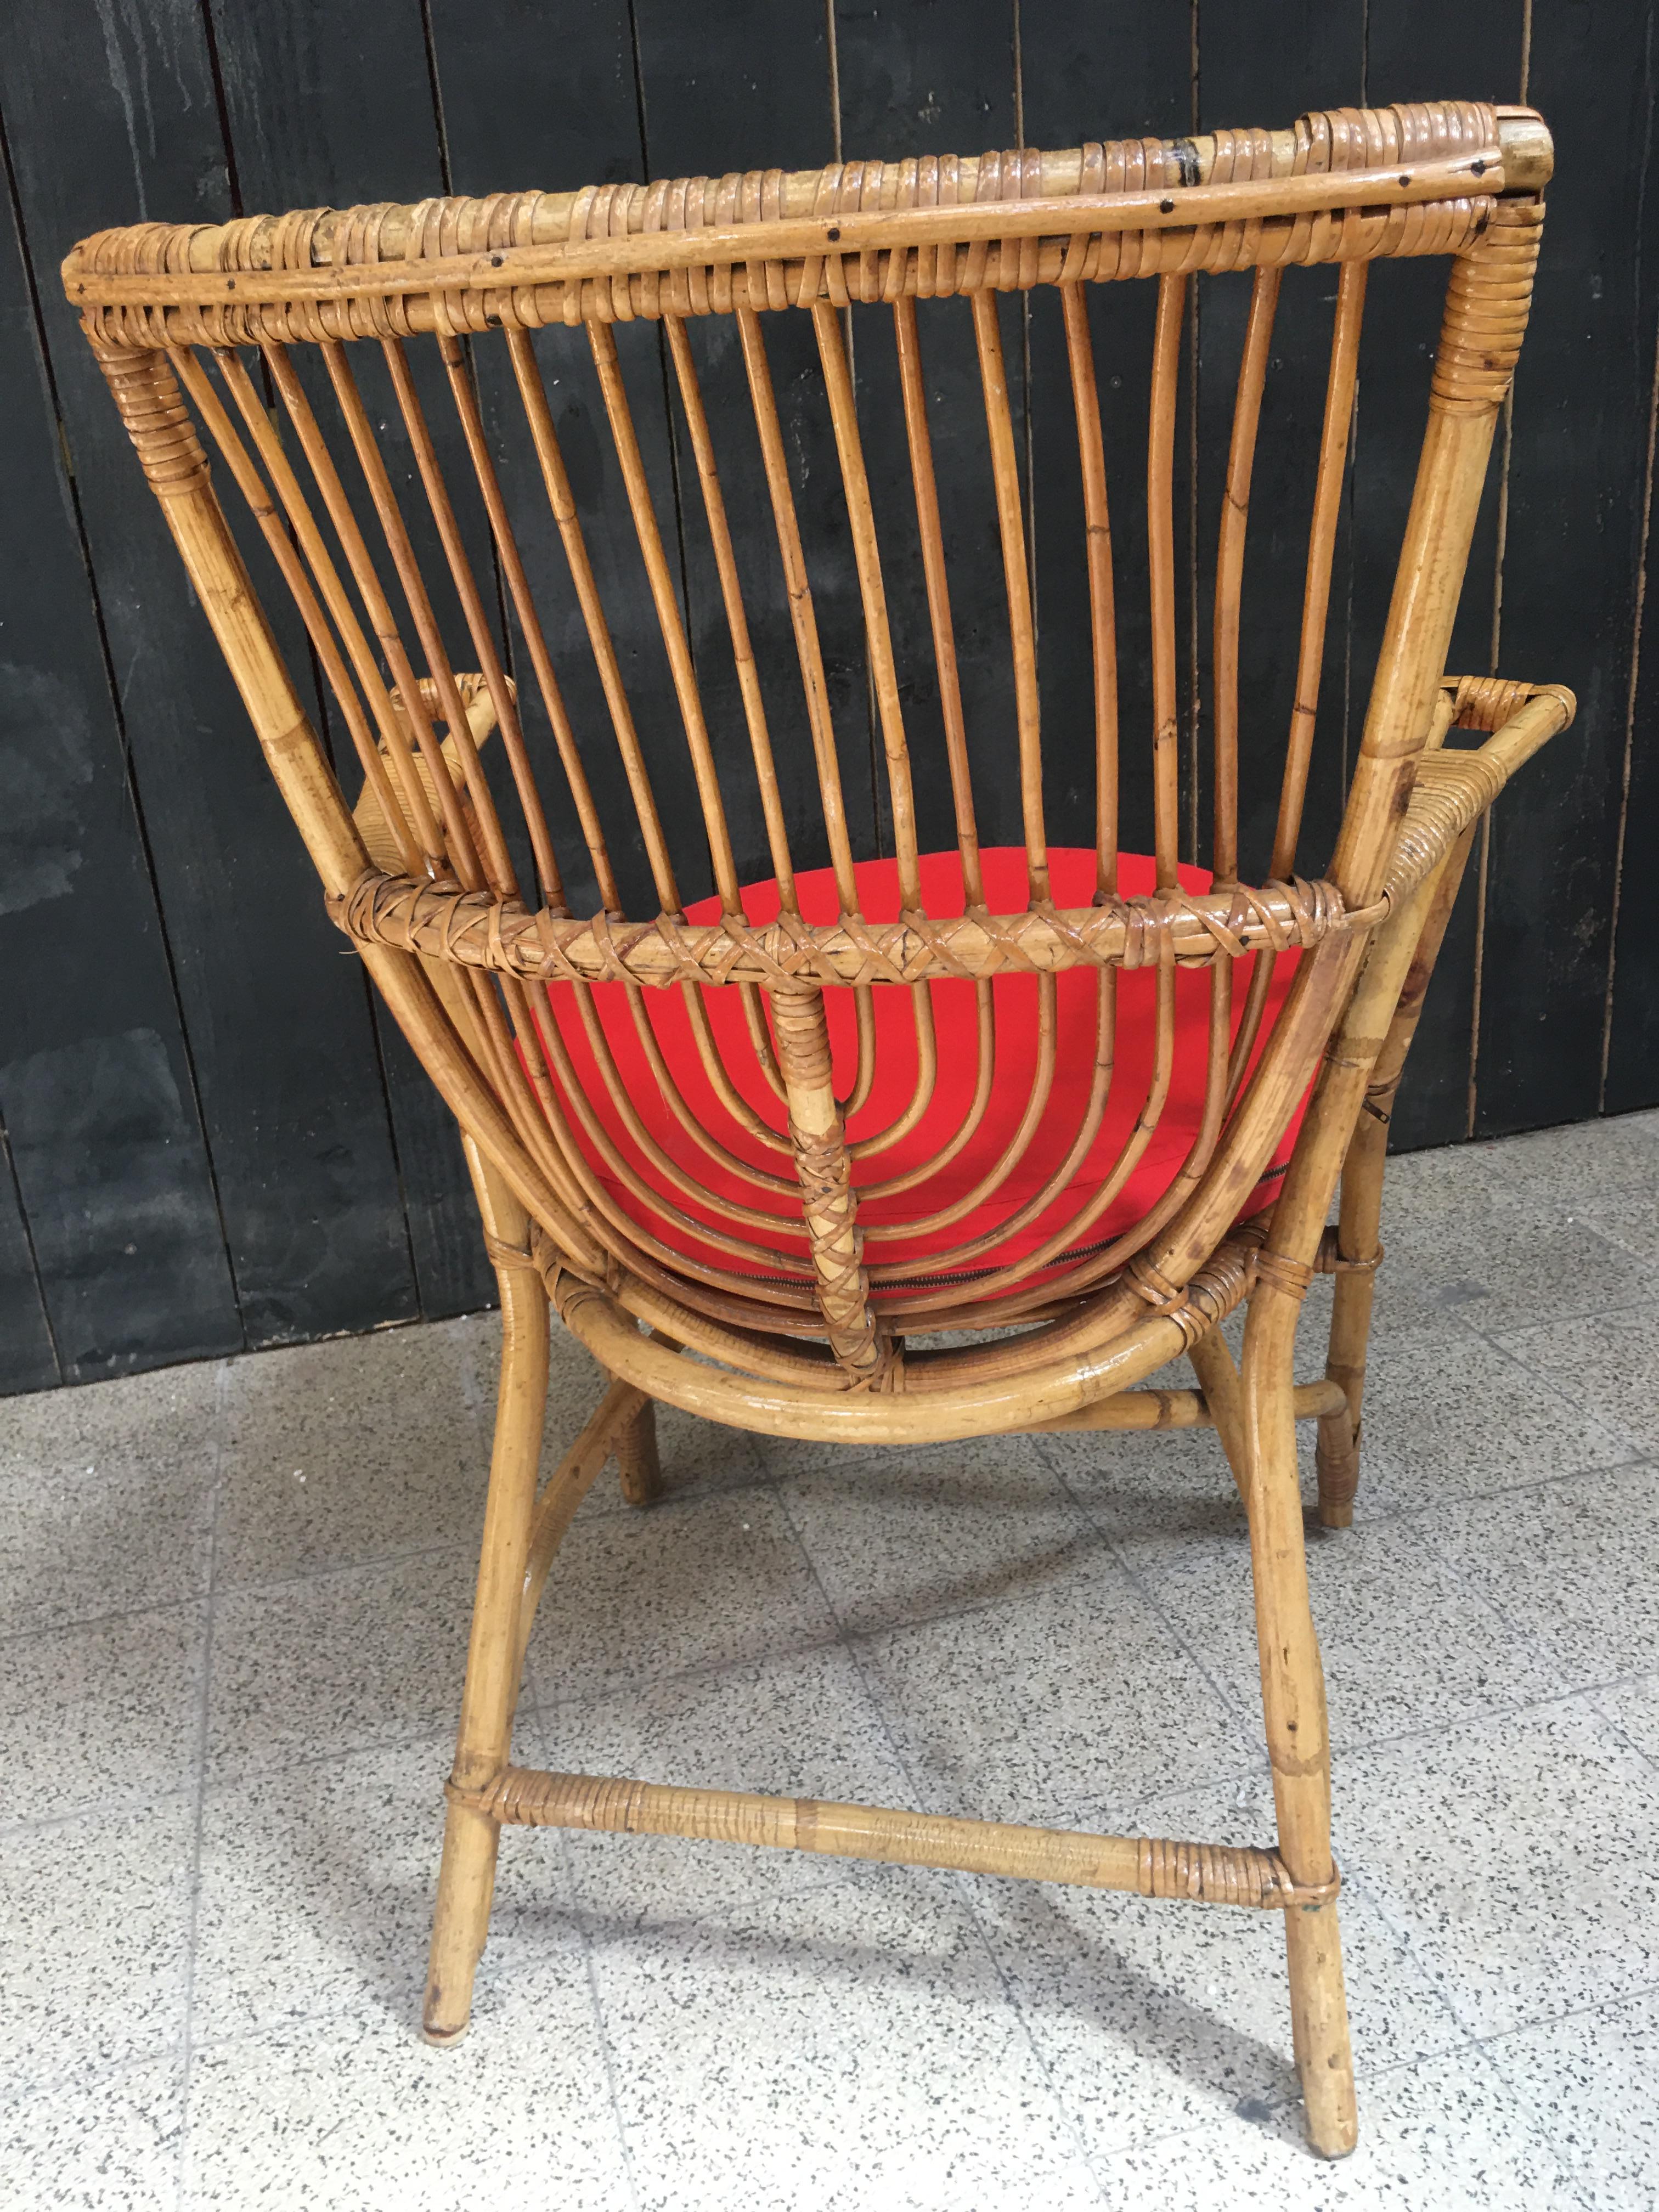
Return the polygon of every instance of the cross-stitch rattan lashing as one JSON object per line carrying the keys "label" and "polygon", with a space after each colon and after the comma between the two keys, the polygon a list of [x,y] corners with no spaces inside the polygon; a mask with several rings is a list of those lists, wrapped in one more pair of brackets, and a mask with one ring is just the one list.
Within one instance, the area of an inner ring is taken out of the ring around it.
{"label": "cross-stitch rattan lashing", "polygon": [[[1478,502],[1528,314],[1551,143],[1530,111],[1451,103],[1309,115],[1290,130],[457,199],[105,232],[70,255],[64,280],[338,922],[459,1121],[502,1298],[504,1347],[496,1438],[431,1954],[426,2032],[443,2042],[465,2029],[502,1822],[659,1832],[1279,1910],[1310,2141],[1332,2155],[1355,2141],[1321,1663],[1309,1607],[1294,1424],[1316,1418],[1321,1519],[1351,1519],[1389,1109],[1474,831],[1510,774],[1572,714],[1562,689],[1443,673]],[[1278,1834],[1271,1850],[1113,1837],[513,1765],[513,1705],[538,1595],[580,1498],[611,1458],[635,1504],[657,1492],[653,1401],[771,1436],[886,1444],[1045,1430],[1214,1426],[1247,1508]],[[1373,690],[1329,859],[1299,875],[1369,270],[1402,255],[1450,260],[1423,449]],[[1284,296],[1302,282],[1329,306],[1325,400],[1306,432],[1306,558],[1250,607],[1285,622],[1292,703],[1265,793],[1261,702],[1244,679],[1249,506]],[[1178,400],[1194,279],[1251,271],[1214,556],[1200,755],[1185,689]],[[1092,676],[1056,713],[1033,599],[1032,491],[1048,549],[1068,515]],[[1112,521],[1127,402],[1097,362],[1103,313],[1152,284],[1132,532]],[[551,1306],[611,1378],[583,1434],[538,1488]],[[1024,363],[1046,332],[1069,373],[1066,496],[1032,477]],[[1298,1387],[1291,1363],[1301,1299],[1318,1268],[1337,1274],[1326,1376]],[[336,749],[356,754],[362,789],[346,797],[306,704],[307,641]],[[1000,637],[962,612],[975,553],[994,573]],[[207,454],[246,509],[240,547],[214,493]],[[1134,1387],[1184,1353],[1198,1389]],[[960,520],[971,477],[987,521],[976,547]],[[1218,1325],[1249,1297],[1240,1363]]]}

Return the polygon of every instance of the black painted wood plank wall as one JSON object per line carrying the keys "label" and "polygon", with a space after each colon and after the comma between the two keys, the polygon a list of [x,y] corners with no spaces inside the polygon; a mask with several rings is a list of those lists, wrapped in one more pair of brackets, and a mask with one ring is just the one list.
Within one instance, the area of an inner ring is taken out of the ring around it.
{"label": "black painted wood plank wall", "polygon": [[[1652,221],[1655,0],[1320,1],[1255,11],[1182,0],[1084,9],[1073,0],[720,0],[691,13],[653,0],[362,0],[348,11],[316,0],[61,0],[17,16],[0,53],[7,214],[0,244],[0,1392],[21,1390],[477,1306],[491,1293],[453,1127],[332,930],[56,282],[71,240],[108,222],[548,185],[1286,122],[1301,107],[1457,94],[1534,101],[1550,118],[1559,158],[1537,308],[1458,623],[1461,665],[1571,683],[1582,714],[1499,808],[1455,917],[1395,1126],[1400,1146],[1441,1143],[1659,1103],[1659,927],[1646,858],[1659,831],[1659,614],[1648,591],[1659,237]],[[1390,314],[1368,318],[1309,819],[1334,824],[1375,658],[1422,410],[1437,267],[1391,270]],[[1045,720],[1069,727],[1086,684],[1086,610],[1066,361],[1045,302],[1004,301],[1005,339],[1029,468]],[[660,515],[678,531],[686,617],[713,713],[737,707],[716,584],[654,331],[625,331],[624,359]],[[1208,282],[1183,381],[1181,461],[1185,605],[1204,606],[1249,278]],[[665,664],[592,415],[598,398],[574,377],[558,401],[600,568],[621,613],[617,642],[646,712],[672,709]],[[1265,544],[1294,544],[1311,493],[1300,456],[1324,375],[1310,349],[1328,303],[1288,290],[1263,419],[1255,504]],[[1121,544],[1137,539],[1149,301],[1131,288],[1091,303],[1111,381],[1105,430]],[[816,580],[851,805],[873,850],[884,829],[850,562]],[[1000,608],[981,569],[964,566],[956,617],[971,725],[1008,719]],[[805,325],[768,329],[804,488],[834,476]],[[872,473],[903,468],[890,342],[870,318],[855,363]],[[944,313],[927,334],[929,376],[975,438],[971,338]],[[1284,653],[1250,641],[1251,743],[1275,744],[1290,702]],[[744,435],[740,369],[715,328],[695,337],[716,421]],[[912,550],[886,521],[900,647],[927,635]],[[738,477],[727,486],[737,544],[769,559],[769,513]],[[1210,672],[1197,619],[1183,653],[1183,707],[1196,744]],[[1126,722],[1139,701],[1133,589],[1124,592]],[[938,702],[921,674],[906,706],[922,743]],[[988,839],[1014,831],[1012,793],[981,817]],[[761,828],[738,814],[744,865],[763,869]],[[965,492],[953,531],[990,531]]]}

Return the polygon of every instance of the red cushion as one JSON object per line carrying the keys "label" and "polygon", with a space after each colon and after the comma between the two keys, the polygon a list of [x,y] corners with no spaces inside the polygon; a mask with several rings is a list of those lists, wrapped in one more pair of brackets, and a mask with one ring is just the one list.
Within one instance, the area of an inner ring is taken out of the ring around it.
{"label": "red cushion", "polygon": [[[1073,1140],[1089,1097],[1094,1063],[1097,970],[1076,967],[1056,977],[1059,1030],[1055,1073],[1048,1103],[1022,1161],[990,1196],[949,1229],[871,1244],[870,1263],[904,1262],[908,1272],[948,1271],[963,1246],[996,1230],[1034,1194]],[[860,1205],[866,1231],[939,1212],[986,1176],[1016,1128],[1029,1101],[1037,1055],[1037,978],[1007,975],[995,979],[996,1054],[991,1101],[975,1134],[948,1167],[909,1192]],[[960,1264],[975,1273],[1022,1257],[1073,1218],[1111,1170],[1146,1101],[1152,1074],[1156,975],[1139,969],[1119,972],[1115,1075],[1103,1123],[1079,1171],[1036,1220]],[[1178,970],[1174,1073],[1163,1118],[1127,1183],[1101,1218],[1069,1243],[1089,1250],[1146,1215],[1184,1161],[1200,1122],[1207,1056],[1210,981],[1206,970]],[[971,981],[946,978],[932,986],[939,1068],[932,1103],[910,1135],[855,1168],[856,1185],[886,1180],[939,1153],[966,1116],[977,1073],[975,993]],[[664,1102],[634,1029],[623,985],[592,986],[605,1032],[642,1124],[695,1185],[799,1225],[793,1194],[765,1192],[722,1168],[692,1142]],[[642,994],[665,1058],[692,1114],[734,1155],[778,1174],[789,1172],[787,1158],[766,1150],[732,1121],[704,1075],[680,993],[672,990]],[[912,1098],[917,1058],[910,994],[901,986],[876,987],[877,1078],[869,1098],[848,1125],[854,1142],[887,1127]],[[629,1137],[595,1066],[570,985],[552,984],[549,995],[583,1091],[631,1167],[686,1214],[719,1224],[718,1217],[670,1188]],[[710,986],[702,997],[733,1085],[773,1128],[783,1129],[782,1105],[758,1072],[738,993]],[[774,1272],[763,1258],[744,1264],[645,1207],[594,1159],[593,1164],[623,1209],[673,1249],[738,1273]],[[988,908],[994,914],[1018,914],[1028,902],[1024,848],[991,848],[981,854]],[[1059,907],[1088,907],[1097,879],[1091,848],[1051,850],[1052,897]],[[964,908],[959,859],[955,851],[922,858],[924,908],[935,918],[960,915]],[[837,1093],[849,1091],[857,1063],[853,994],[826,992]],[[894,862],[862,862],[856,869],[860,911],[871,921],[896,920],[901,909]],[[807,922],[832,923],[839,912],[830,870],[798,876],[799,905]],[[1272,1202],[1301,1120],[1300,1109],[1244,1213]],[[1155,889],[1153,861],[1141,855],[1121,855],[1119,875],[1125,896]],[[777,889],[770,878],[743,891],[744,912],[758,926],[777,918]],[[1261,1032],[1267,1035],[1297,964],[1293,951],[1279,960]],[[800,1241],[738,1226],[795,1261],[804,1255]],[[1236,963],[1233,1001],[1235,1025],[1244,1006],[1252,958]],[[1188,893],[1209,889],[1209,872],[1182,866],[1179,881]],[[719,920],[717,899],[686,910],[694,924]]]}

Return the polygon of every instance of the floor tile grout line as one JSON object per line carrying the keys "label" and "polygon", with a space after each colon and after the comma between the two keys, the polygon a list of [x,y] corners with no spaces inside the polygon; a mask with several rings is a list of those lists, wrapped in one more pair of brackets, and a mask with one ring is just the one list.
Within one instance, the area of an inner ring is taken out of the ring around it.
{"label": "floor tile grout line", "polygon": [[618,2092],[616,2056],[605,2010],[595,1948],[589,1933],[584,1929],[580,1935],[591,2012],[594,2023],[607,2088],[607,2096],[623,2166],[628,2181],[631,2202],[636,2208],[641,2203],[632,2139],[622,2107]]}
{"label": "floor tile grout line", "polygon": [[[1570,1383],[1528,1364],[1508,1340],[1534,1335],[1545,1328],[1554,1329],[1563,1322],[1571,1323],[1605,1317],[1605,1306],[1578,1315],[1558,1314],[1550,1322],[1499,1330],[1470,1322],[1466,1325],[1469,1334],[1480,1339],[1507,1364],[1559,1399],[1564,1405],[1581,1419],[1589,1419],[1628,1443],[1633,1455],[1638,1457],[1651,1450],[1612,1419],[1607,1419],[1585,1407],[1577,1390]],[[1646,1300],[1626,1308],[1626,1312],[1659,1314],[1659,1300]]]}
{"label": "floor tile grout line", "polygon": [[[242,1580],[222,1578],[217,1587],[219,1595],[234,1598],[273,1595],[309,1583],[342,1578],[354,1573],[452,1555],[471,1565],[476,1560],[478,1536],[466,1538],[453,1538],[392,1551],[368,1553],[343,1559],[331,1559],[289,1572]],[[205,1590],[192,1598],[131,1608],[127,1612],[68,1620],[43,1629],[0,1633],[0,1644],[67,1628],[95,1625],[98,1621],[173,1609],[179,1604],[202,1601]],[[667,1498],[659,1502],[665,1509],[691,1509],[717,1500],[775,1486],[769,1478],[746,1482],[732,1481],[691,1497]],[[599,1522],[622,1518],[626,1508],[618,1506],[589,1516],[583,1525],[590,1528]],[[478,1500],[481,1528],[483,1499]]]}
{"label": "floor tile grout line", "polygon": [[[1037,2043],[1024,2007],[1018,2002],[996,1955],[964,1876],[948,1877],[957,1901],[1002,1991],[1012,2017],[1071,2136],[1079,2161],[1098,2191],[1103,2207],[1108,2202],[1106,2188],[1097,2172],[1077,2117],[1063,2095]],[[856,1637],[842,1626],[841,1643],[913,1805],[921,1794],[916,1776],[893,1728],[886,1700],[872,1680],[858,1647],[870,1639]],[[788,1499],[781,1494],[780,1505],[832,1619],[841,1626],[841,1615],[820,1574],[805,1536],[789,1510]]]}
{"label": "floor tile grout line", "polygon": [[1571,2021],[1593,2019],[1659,1996],[1659,1978],[1635,1988],[1555,2012],[1541,2014],[1514,2025],[1471,2037],[1476,2047],[1487,2051],[1522,2038]]}
{"label": "floor tile grout line", "polygon": [[[1418,2051],[1382,2065],[1364,2067],[1360,2075],[1361,2087],[1403,2071],[1474,2051],[1495,2057],[1504,2046],[1571,2022],[1601,2018],[1659,1996],[1659,1981],[1553,2012],[1542,2013],[1484,2034],[1468,2030],[1448,2011],[1451,2038],[1441,2049]],[[358,2022],[375,2011],[392,2012],[390,1996],[378,1991],[372,1998],[285,2014],[235,2032],[192,2038],[191,2055],[210,2055],[336,2023]],[[185,2048],[180,2039],[170,2039],[106,2064],[70,2069],[61,2075],[33,2082],[6,2101],[20,2108],[65,2091],[88,2092],[169,2060],[182,2060]],[[1227,2114],[1218,2113],[1193,2125],[1150,2135],[1105,2154],[1109,2163],[1162,2144],[1203,2134],[1225,2123]],[[586,1950],[592,1948],[585,1924],[593,1915],[573,1895],[560,1916],[574,1925]],[[1352,1881],[1385,1926],[1398,1937],[1401,1930],[1362,1876]],[[1551,2148],[1572,2173],[1577,2170],[1552,2141]],[[508,1981],[531,1970],[527,1967],[503,1970]],[[1507,2075],[1506,2087],[1530,2104]],[[628,1931],[617,1941],[637,1941],[635,1931]],[[1275,2110],[1294,2102],[1294,2097],[1276,2101]],[[966,1908],[978,1919],[969,1899]],[[1023,2010],[1010,1995],[1012,2007]]]}
{"label": "floor tile grout line", "polygon": [[[717,1681],[724,1676],[845,1647],[856,1656],[856,1646],[901,1632],[906,1623],[896,1627],[840,1631],[813,1639],[658,1675],[630,1676],[592,1692],[549,1699],[532,1694],[521,1700],[520,1713],[549,1723],[562,1710],[597,1705],[665,1687]],[[203,1794],[222,1794],[274,1778],[354,1759],[411,1749],[429,1741],[443,1748],[452,1730],[440,1723],[270,1762],[207,1774]],[[0,1824],[0,1843],[91,1820],[130,1820],[193,1795],[193,1781],[171,1790],[127,1798],[98,1798],[38,1819]],[[1506,1720],[1650,1681],[1659,1669],[1638,1668],[1508,1705],[1471,1710],[1449,1724],[1460,1728]],[[1257,1774],[1255,1766],[1219,1768],[1139,1799],[1138,1808],[1150,1808],[1191,1793],[1233,1787]],[[1347,1742],[1339,1750],[1339,1758],[1358,1758],[1443,1735],[1446,1723],[1436,1722],[1416,1729]],[[993,1608],[988,1606],[958,1613],[930,1617],[916,1625],[925,1626]],[[1657,1763],[1620,1733],[1620,1742],[1647,1765]],[[1596,1717],[1619,1734],[1617,1723],[1596,1709]]]}
{"label": "floor tile grout line", "polygon": [[97,1797],[39,1818],[0,1822],[0,1849],[12,1840],[63,1829],[84,1821],[131,1821],[174,1805],[185,1806],[193,1802],[197,1783],[193,1772],[172,1789],[159,1791],[137,1792],[128,1796]]}
{"label": "floor tile grout line", "polygon": [[[1088,1513],[1086,1504],[1074,1493],[1062,1469],[1048,1457],[1041,1437],[1037,1438],[1039,1454],[1103,1540],[1122,1574],[1143,1604],[1164,1626],[1218,1702],[1224,1717],[1249,1721],[1249,1715],[1241,1714],[1229,1692],[1214,1678],[1201,1655],[1194,1650],[1176,1621],[1145,1587],[1139,1571],[1133,1566],[1121,1543],[1111,1537]],[[1245,1534],[1248,1552],[1248,1528]]]}
{"label": "floor tile grout line", "polygon": [[[1338,1752],[1337,1763],[1431,1741],[1440,1741],[1459,1730],[1509,1723],[1562,1705],[1583,1702],[1605,1727],[1614,1726],[1589,1701],[1613,1687],[1651,1680],[1655,1670],[1644,1669],[1634,1674],[1613,1678],[1601,1683],[1574,1688],[1516,1706],[1471,1712],[1451,1723],[1437,1723],[1416,1729],[1349,1745]],[[1143,1810],[1205,1791],[1224,1789],[1251,1777],[1259,1777],[1259,1767],[1228,1769],[1149,1795],[1139,1801],[1137,1810]]]}
{"label": "floor tile grout line", "polygon": [[[595,1944],[586,1914],[580,1911],[574,1868],[569,1854],[568,1837],[560,1834],[568,1873],[570,1904],[580,1923],[580,1935],[586,1972],[591,2008],[598,2033],[611,2109],[632,2197],[636,2207],[641,2202],[631,2138],[617,2089],[617,2056],[606,2017]],[[820,1593],[829,1620],[839,1629],[838,1616],[786,1504],[779,1498],[780,1510],[804,1568]],[[552,1730],[551,1711],[544,1711],[538,1702],[535,1713],[538,1729]],[[813,1648],[830,1650],[844,1644],[839,1633]],[[764,1468],[768,1463],[764,1452],[757,1454]],[[536,1679],[533,1672],[529,1676],[533,1691]]]}
{"label": "floor tile grout line", "polygon": [[1659,1754],[1650,1753],[1618,1717],[1605,1711],[1600,1700],[1611,1692],[1632,1684],[1651,1682],[1656,1679],[1652,1669],[1640,1674],[1600,1685],[1590,1693],[1594,1710],[1625,1749],[1645,1767],[1659,1772]]}
{"label": "floor tile grout line", "polygon": [[[605,2079],[608,2102],[632,2206],[639,2212],[641,2197],[633,2147],[619,2093],[617,2057],[605,2009],[598,1963],[599,1945],[594,1938],[590,1915],[582,1910],[572,1846],[572,1832],[562,1828],[551,1831],[546,1838],[556,1857],[560,1877],[557,1886],[559,1917],[574,1932],[582,1959],[590,2014]],[[533,1705],[529,1711],[530,1730],[541,1757],[551,1755],[544,1714]],[[496,1971],[498,1989],[515,1978],[510,1963],[503,1974],[498,1961]]]}
{"label": "floor tile grout line", "polygon": [[[1539,1635],[1528,1633],[1508,1612],[1504,1602],[1505,1589],[1490,1596],[1474,1587],[1443,1540],[1437,1541],[1433,1528],[1425,1528],[1423,1541],[1429,1553],[1451,1577],[1455,1586],[1463,1597],[1491,1612],[1519,1649],[1526,1651],[1561,1685],[1564,1692],[1571,1695],[1571,1688],[1559,1660]],[[1589,1476],[1615,1474],[1622,1469],[1586,1470],[1572,1475],[1547,1478],[1537,1484],[1524,1486],[1527,1490],[1543,1489],[1553,1483],[1576,1481]],[[1521,1487],[1508,1495],[1518,1495]],[[1483,1502],[1471,1498],[1470,1504]]]}
{"label": "floor tile grout line", "polygon": [[[1551,2016],[1477,2040],[1475,2046],[1494,2068],[1503,2083],[1530,2118],[1568,2181],[1593,2185],[1594,2172],[1572,2147],[1571,2133],[1559,2134],[1561,2120],[1554,2107],[1538,2096],[1505,2063],[1504,2047],[1523,2035],[1558,2025],[1560,2021],[1610,2013],[1620,2005],[1654,1995],[1655,1984],[1646,1989],[1595,2006],[1576,2008],[1570,2013]],[[1583,2198],[1583,2212],[1595,2212],[1594,2197]]]}
{"label": "floor tile grout line", "polygon": [[21,2109],[64,2094],[82,2094],[100,2090],[129,2075],[166,2063],[182,2064],[182,2044],[179,2038],[166,2038],[118,2059],[70,2068],[58,2075],[31,2081],[17,2090],[0,2095],[0,2114],[9,2109]]}
{"label": "floor tile grout line", "polygon": [[201,1585],[177,1597],[136,1606],[43,1621],[32,1627],[0,1631],[0,1656],[9,1648],[63,1634],[102,1627],[113,1623],[145,1619],[172,1613],[182,1613],[204,1607],[210,1593],[204,1578]]}
{"label": "floor tile grout line", "polygon": [[[1442,2051],[1416,2054],[1364,2070],[1355,2077],[1360,2095],[1361,2144],[1366,2141],[1365,2097],[1372,2086],[1422,2067],[1455,2059],[1463,2059],[1484,2047],[1473,2038]],[[1238,2115],[1218,2112],[1193,2125],[1146,2136],[1108,2154],[1114,2167],[1152,2150],[1218,2132]],[[1276,2116],[1293,2109],[1301,2100],[1298,2094],[1269,2105],[1269,2111]],[[1570,2181],[1577,2178],[1547,2137],[1547,2145]],[[1577,2212],[1596,2212],[1593,2206],[1581,2205]]]}
{"label": "floor tile grout line", "polygon": [[[1377,1524],[1409,1522],[1453,1507],[1477,1504],[1516,1498],[1528,1492],[1629,1472],[1653,1471],[1655,1462],[1653,1453],[1637,1448],[1626,1456],[1608,1462],[1596,1462],[1567,1471],[1530,1476],[1518,1482],[1446,1494],[1419,1505],[1393,1511],[1378,1511],[1370,1517]],[[1361,1500],[1363,1504],[1364,1470],[1362,1462]]]}
{"label": "floor tile grout line", "polygon": [[217,1553],[225,1454],[228,1442],[230,1380],[228,1360],[222,1362],[216,1385],[216,1447],[209,1541],[206,1616],[200,1653],[200,1674],[184,1969],[179,2136],[177,2152],[175,2198],[178,2212],[185,2212],[190,2186],[189,2161],[197,1949],[200,1916],[204,1813],[216,1604]]}

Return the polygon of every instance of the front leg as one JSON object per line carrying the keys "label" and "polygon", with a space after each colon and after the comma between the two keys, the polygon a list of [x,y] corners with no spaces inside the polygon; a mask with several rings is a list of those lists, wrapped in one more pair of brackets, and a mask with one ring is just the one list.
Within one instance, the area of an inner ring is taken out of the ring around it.
{"label": "front leg", "polygon": [[545,1414],[550,1346],[549,1307],[542,1281],[527,1257],[528,1220],[523,1208],[466,1139],[465,1146],[487,1236],[496,1260],[501,1305],[502,1350],[495,1431],[470,1646],[432,1936],[423,2023],[425,2039],[438,2045],[459,2041],[469,2024],[474,1972],[488,1933],[500,1824],[453,1793],[482,1791],[507,1762],[521,1665],[520,1624]]}
{"label": "front leg", "polygon": [[1298,1889],[1316,1893],[1313,1900],[1292,1899],[1285,1911],[1294,2051],[1304,2094],[1307,2130],[1311,2147],[1327,2158],[1346,2155],[1356,2145],[1358,2125],[1330,1838],[1330,1759],[1322,1666],[1309,1599],[1294,1419],[1293,1355],[1300,1297],[1309,1270],[1264,1255],[1247,1322],[1241,1388],[1249,1480],[1248,1499],[1263,1712],[1273,1777],[1280,1856]]}

